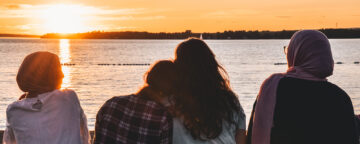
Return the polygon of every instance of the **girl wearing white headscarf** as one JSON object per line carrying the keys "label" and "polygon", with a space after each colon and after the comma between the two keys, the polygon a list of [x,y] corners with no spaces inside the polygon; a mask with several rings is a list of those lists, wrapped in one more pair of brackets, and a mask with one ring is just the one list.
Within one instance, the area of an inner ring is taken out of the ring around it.
{"label": "girl wearing white headscarf", "polygon": [[6,112],[7,120],[6,129],[4,133],[3,140],[3,144],[85,144],[89,144],[89,135],[86,117],[80,105],[79,99],[74,91],[70,90],[60,90],[63,77],[60,61],[58,56],[49,52],[36,52],[27,56],[20,67],[17,76],[17,82],[20,89],[25,93],[16,101],[9,105]]}
{"label": "girl wearing white headscarf", "polygon": [[357,143],[353,107],[350,98],[342,89],[327,81],[327,77],[333,74],[334,62],[332,56],[330,44],[327,38],[323,33],[313,30],[303,30],[295,33],[292,37],[286,52],[287,53],[288,69],[286,73],[274,74],[264,81],[262,85],[256,101],[254,107],[249,127],[248,136],[248,144],[290,144],[317,144],[321,143],[328,144],[352,144]]}

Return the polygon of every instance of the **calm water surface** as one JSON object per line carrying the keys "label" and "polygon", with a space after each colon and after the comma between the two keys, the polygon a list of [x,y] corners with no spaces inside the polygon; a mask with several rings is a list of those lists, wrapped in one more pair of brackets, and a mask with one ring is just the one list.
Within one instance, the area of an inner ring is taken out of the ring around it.
{"label": "calm water surface", "polygon": [[[0,129],[5,129],[5,112],[7,105],[16,100],[22,93],[17,86],[15,79],[17,71],[24,57],[28,54],[37,51],[49,51],[59,55],[62,63],[69,63],[75,65],[67,66],[63,66],[63,71],[65,75],[63,88],[67,88],[74,89],[80,98],[81,104],[88,118],[89,130],[93,129],[96,114],[100,106],[108,99],[114,96],[127,95],[136,92],[143,84],[143,76],[149,67],[148,65],[118,65],[121,64],[145,64],[152,63],[161,59],[174,59],[174,49],[181,40],[72,40],[40,39],[1,38],[0,44]],[[241,103],[245,111],[249,118],[253,103],[263,80],[271,74],[277,72],[284,72],[286,69],[286,65],[274,65],[274,63],[286,63],[285,56],[283,52],[283,46],[287,45],[290,40],[205,40],[213,50],[220,62],[229,73],[231,86],[237,94]],[[360,113],[360,64],[354,64],[355,61],[360,61],[360,39],[334,39],[330,40],[335,61],[344,63],[335,65],[334,75],[329,78],[329,81],[338,85],[346,91],[352,99],[356,113]]]}

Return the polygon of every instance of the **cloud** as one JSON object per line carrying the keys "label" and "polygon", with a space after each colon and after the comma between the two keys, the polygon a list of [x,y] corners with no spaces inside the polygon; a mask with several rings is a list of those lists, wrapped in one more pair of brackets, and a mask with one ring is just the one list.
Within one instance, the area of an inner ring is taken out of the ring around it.
{"label": "cloud", "polygon": [[291,16],[275,16],[278,18],[287,19],[291,18]]}
{"label": "cloud", "polygon": [[244,16],[255,16],[259,14],[259,12],[254,10],[240,9],[231,9],[229,10],[215,11],[208,13],[202,16],[206,17],[223,18],[234,18]]}
{"label": "cloud", "polygon": [[15,4],[12,4],[4,6],[8,9],[20,9],[21,8],[20,5]]}
{"label": "cloud", "polygon": [[9,10],[16,10],[29,7],[32,5],[24,4],[7,4],[9,5],[2,6]]}
{"label": "cloud", "polygon": [[10,33],[27,33],[31,34],[29,33],[34,29],[42,28],[41,27],[41,25],[37,24],[20,24],[18,25],[0,25],[0,30],[6,31]]}
{"label": "cloud", "polygon": [[7,9],[0,9],[0,18],[30,18],[32,19],[37,18],[41,18],[45,15],[50,11],[54,9],[63,9],[76,10],[77,14],[84,18],[99,20],[109,20],[113,19],[124,20],[146,20],[159,19],[164,18],[164,16],[156,15],[146,16],[142,16],[151,14],[150,10],[143,8],[134,8],[112,9],[107,9],[99,7],[90,6],[82,5],[67,5],[63,4],[51,5],[32,5],[20,4],[18,5],[8,5],[4,7]]}
{"label": "cloud", "polygon": [[117,31],[122,30],[120,31],[125,30],[133,30],[139,27],[132,27],[118,26],[112,25],[114,26],[104,26],[104,28],[100,28],[106,31]]}
{"label": "cloud", "polygon": [[135,16],[137,17],[133,16],[118,16],[114,17],[98,17],[97,19],[109,21],[118,21],[133,20],[157,20],[167,18],[164,16]]}
{"label": "cloud", "polygon": [[[84,5],[73,5],[59,4],[53,5],[51,4],[35,5],[20,4],[16,5],[12,4],[0,7],[0,18],[2,21],[11,20],[15,22],[12,27],[8,27],[4,28],[4,25],[0,25],[4,29],[8,31],[19,31],[26,32],[31,31],[37,33],[44,33],[55,30],[54,26],[60,21],[65,25],[72,25],[68,27],[70,27],[80,31],[104,30],[108,31],[119,30],[131,30],[139,27],[133,27],[128,24],[132,22],[124,22],[127,21],[149,21],[154,20],[165,19],[166,17],[160,14],[158,9],[153,10],[144,8],[130,8],[112,9],[101,7],[90,6]],[[76,20],[72,21],[69,20]]]}

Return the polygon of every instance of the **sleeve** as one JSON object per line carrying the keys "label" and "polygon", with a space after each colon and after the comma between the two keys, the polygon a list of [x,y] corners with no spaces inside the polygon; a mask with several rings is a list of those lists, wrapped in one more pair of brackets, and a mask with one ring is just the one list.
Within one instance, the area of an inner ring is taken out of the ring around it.
{"label": "sleeve", "polygon": [[88,129],[87,123],[87,119],[85,114],[82,108],[80,106],[80,133],[83,144],[88,144],[92,143],[90,142],[91,140]]}
{"label": "sleeve", "polygon": [[[343,102],[342,103],[343,107],[342,107],[341,111],[338,112],[337,122],[340,124],[335,128],[339,130],[339,136],[342,140],[347,141],[350,143],[357,143],[359,142],[359,138],[357,134],[358,133],[356,129],[356,118],[354,114],[354,111],[352,103],[350,98],[344,91],[342,94],[344,98]],[[348,142],[343,142],[346,143]]]}
{"label": "sleeve", "polygon": [[105,143],[105,138],[102,131],[104,126],[102,124],[103,112],[106,106],[106,102],[99,110],[96,116],[95,129],[94,133],[93,144],[101,144]]}
{"label": "sleeve", "polygon": [[70,95],[72,95],[75,100],[76,104],[78,108],[78,110],[80,113],[80,132],[81,140],[83,144],[90,144],[91,138],[89,134],[87,123],[87,118],[81,106],[80,101],[77,95],[74,91],[70,90],[69,91]]}
{"label": "sleeve", "polygon": [[11,127],[7,126],[4,132],[3,137],[3,144],[16,144],[15,136],[14,135],[13,131]]}
{"label": "sleeve", "polygon": [[251,144],[252,142],[251,143],[252,139],[252,133],[253,119],[256,105],[256,101],[257,101],[256,99],[253,105],[253,108],[251,114],[248,126],[247,137],[246,144]]}
{"label": "sleeve", "polygon": [[173,128],[173,123],[172,118],[169,114],[163,121],[161,125],[162,125],[160,136],[160,144],[168,144],[172,143],[172,139],[173,135],[172,136]]}
{"label": "sleeve", "polygon": [[237,116],[237,122],[236,120],[237,124],[237,129],[247,130],[246,129],[246,115],[242,112],[241,112],[235,116]]}
{"label": "sleeve", "polygon": [[329,111],[325,113],[331,116],[331,118],[324,121],[323,122],[325,126],[327,125],[332,127],[327,128],[327,133],[326,131],[327,136],[332,138],[331,141],[333,143],[352,144],[356,144],[359,142],[359,138],[357,134],[356,127],[353,105],[350,98],[347,93],[340,88],[335,85],[334,87],[330,87],[332,91],[328,91],[330,92],[334,95],[332,97],[328,99],[329,105],[328,107]]}
{"label": "sleeve", "polygon": [[16,144],[16,140],[15,137],[14,132],[9,122],[8,116],[8,112],[9,108],[8,106],[7,113],[6,128],[3,135],[3,140],[2,140],[3,142],[1,143],[6,144]]}

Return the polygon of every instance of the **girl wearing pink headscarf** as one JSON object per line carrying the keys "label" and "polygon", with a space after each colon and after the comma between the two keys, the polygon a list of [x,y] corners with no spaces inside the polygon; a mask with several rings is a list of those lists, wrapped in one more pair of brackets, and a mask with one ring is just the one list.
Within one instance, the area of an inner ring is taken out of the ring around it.
{"label": "girl wearing pink headscarf", "polygon": [[358,142],[354,119],[355,118],[352,103],[348,95],[340,88],[325,79],[333,74],[334,63],[329,42],[327,38],[323,33],[313,30],[304,30],[294,33],[286,50],[286,55],[288,63],[288,69],[286,73],[274,74],[264,81],[262,85],[256,101],[254,105],[253,111],[249,126],[248,139],[248,144],[331,144],[353,144]]}
{"label": "girl wearing pink headscarf", "polygon": [[23,62],[19,69],[16,80],[20,89],[25,93],[16,101],[10,104],[7,109],[6,114],[7,121],[6,128],[3,139],[3,144],[89,144],[89,135],[86,117],[75,92],[71,90],[61,90],[62,80],[64,76],[61,69],[61,65],[58,56],[49,52],[35,52],[25,57]]}

